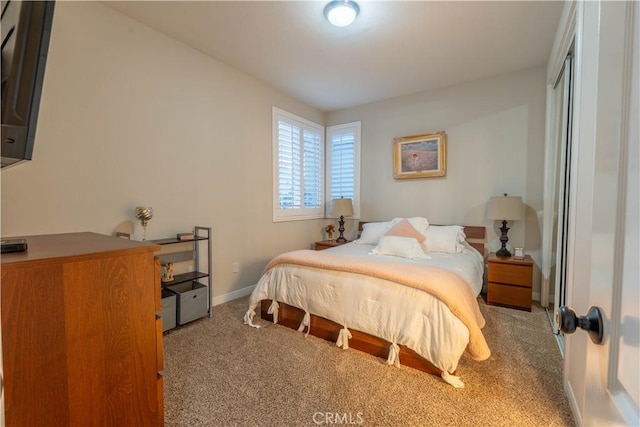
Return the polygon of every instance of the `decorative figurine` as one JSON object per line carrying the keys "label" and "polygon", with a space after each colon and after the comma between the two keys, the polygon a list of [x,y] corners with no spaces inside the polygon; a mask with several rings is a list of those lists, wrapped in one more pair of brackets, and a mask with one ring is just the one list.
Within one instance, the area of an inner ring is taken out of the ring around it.
{"label": "decorative figurine", "polygon": [[173,263],[169,262],[170,263],[164,264],[162,266],[162,274],[161,281],[164,282],[169,282],[174,280],[173,271]]}
{"label": "decorative figurine", "polygon": [[326,233],[327,231],[328,240],[331,241],[333,240],[334,232],[335,234],[335,229],[334,225],[330,224],[325,229]]}
{"label": "decorative figurine", "polygon": [[148,221],[153,217],[153,208],[149,207],[135,207],[135,215],[136,219],[140,220],[143,228],[142,241],[146,240],[146,229]]}

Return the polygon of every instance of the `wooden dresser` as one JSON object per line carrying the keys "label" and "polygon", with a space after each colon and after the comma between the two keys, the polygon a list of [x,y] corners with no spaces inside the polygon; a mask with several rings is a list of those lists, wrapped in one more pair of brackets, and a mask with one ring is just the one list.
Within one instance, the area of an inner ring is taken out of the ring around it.
{"label": "wooden dresser", "polygon": [[488,304],[498,305],[530,311],[532,302],[533,264],[533,260],[529,255],[525,255],[525,259],[516,259],[512,257],[506,258],[497,257],[495,253],[491,253],[488,258],[488,278],[487,301]]}
{"label": "wooden dresser", "polygon": [[91,233],[72,233],[26,237],[29,251],[21,253],[2,254],[1,289],[2,352],[4,368],[4,397],[6,426],[134,426],[163,426],[162,333],[161,319],[157,314],[160,309],[159,265],[153,257],[159,246]]}

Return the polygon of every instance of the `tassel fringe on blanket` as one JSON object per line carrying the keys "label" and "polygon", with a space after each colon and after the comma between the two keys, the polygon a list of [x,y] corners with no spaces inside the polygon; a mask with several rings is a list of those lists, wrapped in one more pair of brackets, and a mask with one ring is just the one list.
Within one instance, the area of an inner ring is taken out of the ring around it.
{"label": "tassel fringe on blanket", "polygon": [[[400,368],[400,348],[395,342],[390,345],[387,364]],[[336,343],[336,346],[346,349],[349,349],[348,340],[352,338],[351,332],[346,327],[340,330]],[[445,382],[451,385],[455,388],[464,388],[464,383],[459,376],[452,375],[443,370],[441,377]],[[261,328],[253,323],[253,319],[256,313],[253,309],[248,309],[244,316],[244,324],[256,328]],[[310,333],[310,317],[308,312],[305,312],[305,315],[297,331],[303,332],[307,327],[306,338]],[[277,302],[273,301],[267,312],[273,315],[274,324],[278,322],[278,310],[279,306]]]}

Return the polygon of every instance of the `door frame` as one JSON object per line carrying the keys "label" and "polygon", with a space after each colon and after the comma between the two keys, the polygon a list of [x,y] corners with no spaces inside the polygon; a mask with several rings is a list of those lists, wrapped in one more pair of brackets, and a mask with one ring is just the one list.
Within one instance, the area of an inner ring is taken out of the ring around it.
{"label": "door frame", "polygon": [[[550,277],[544,277],[544,271],[550,271],[551,265],[555,260],[552,256],[553,241],[557,238],[546,227],[552,227],[554,211],[552,196],[558,184],[551,175],[555,172],[550,170],[551,163],[560,162],[556,155],[557,146],[555,142],[556,126],[554,126],[557,109],[563,107],[555,105],[554,89],[559,75],[565,64],[566,58],[574,46],[576,35],[576,22],[577,2],[567,2],[563,10],[550,57],[547,67],[546,80],[547,85],[546,96],[545,158],[544,192],[542,265],[541,304],[544,308],[551,302],[549,285]],[[574,54],[574,63],[571,70],[575,70],[575,51]],[[553,325],[554,333],[558,333],[557,328]],[[571,272],[567,271],[567,283]],[[574,206],[571,200],[569,206]],[[560,346],[562,352],[564,347]]]}

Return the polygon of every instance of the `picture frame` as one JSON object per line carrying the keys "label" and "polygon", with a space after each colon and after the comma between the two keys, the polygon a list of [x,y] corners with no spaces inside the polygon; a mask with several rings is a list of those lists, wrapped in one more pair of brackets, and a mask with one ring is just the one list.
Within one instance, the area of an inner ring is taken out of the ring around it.
{"label": "picture frame", "polygon": [[443,131],[432,133],[394,138],[394,179],[409,179],[422,178],[441,177],[446,175],[446,133]]}
{"label": "picture frame", "polygon": [[514,249],[514,253],[513,258],[517,259],[521,259],[521,260],[525,258],[524,249],[525,248],[519,247],[515,247]]}

